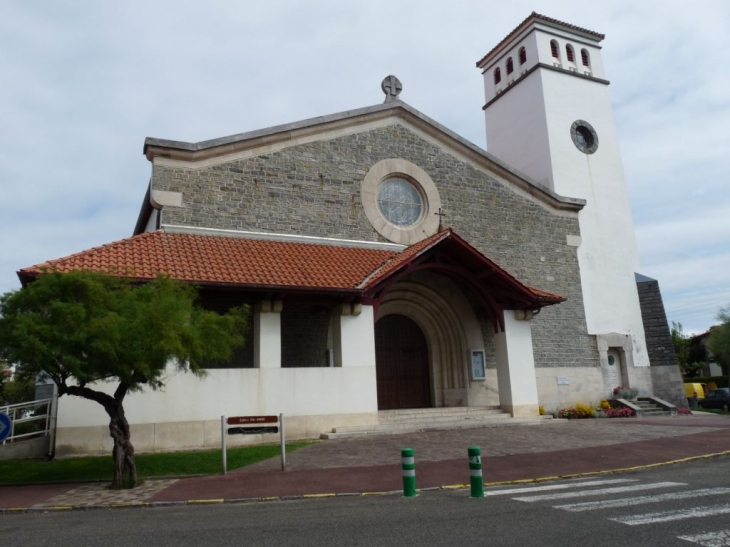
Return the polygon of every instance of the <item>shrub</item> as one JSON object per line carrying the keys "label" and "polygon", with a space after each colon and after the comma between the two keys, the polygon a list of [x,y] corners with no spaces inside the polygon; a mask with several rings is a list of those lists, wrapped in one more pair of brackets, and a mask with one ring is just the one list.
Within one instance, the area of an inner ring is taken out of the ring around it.
{"label": "shrub", "polygon": [[600,402],[599,407],[600,409],[605,411],[606,410],[612,408],[610,402],[606,399],[602,399]]}
{"label": "shrub", "polygon": [[692,413],[690,409],[688,408],[677,407],[677,413],[680,415],[691,415]]}
{"label": "shrub", "polygon": [[630,417],[634,415],[634,410],[627,407],[620,408],[615,409],[611,408],[604,411],[607,417],[611,418],[616,417]]}
{"label": "shrub", "polygon": [[580,404],[576,404],[575,408],[578,414],[578,418],[595,418],[595,411],[591,406],[582,404],[578,403]]}
{"label": "shrub", "polygon": [[559,418],[572,419],[577,419],[594,418],[595,414],[594,410],[591,406],[578,403],[575,407],[566,407],[559,410],[557,414]]}
{"label": "shrub", "polygon": [[545,410],[543,406],[541,405],[539,405],[539,413],[540,415],[544,415],[545,414]]}
{"label": "shrub", "polygon": [[632,399],[636,398],[638,394],[638,389],[620,386],[613,388],[613,394],[615,398],[628,399]]}

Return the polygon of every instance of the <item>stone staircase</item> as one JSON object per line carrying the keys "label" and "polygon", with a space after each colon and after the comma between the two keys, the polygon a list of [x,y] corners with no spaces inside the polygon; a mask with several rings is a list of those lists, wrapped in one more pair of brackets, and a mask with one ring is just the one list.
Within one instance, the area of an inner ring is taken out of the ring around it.
{"label": "stone staircase", "polygon": [[504,412],[497,406],[489,407],[455,407],[416,409],[388,410],[378,412],[379,424],[341,427],[333,428],[332,432],[322,433],[320,439],[333,439],[359,437],[375,435],[392,434],[444,430],[538,424],[553,418],[549,416],[541,416],[521,418],[512,418],[509,414]]}
{"label": "stone staircase", "polygon": [[636,401],[633,404],[641,409],[641,414],[636,416],[641,418],[657,416],[671,416],[673,413],[669,410],[654,402],[650,398],[642,397],[638,397]]}

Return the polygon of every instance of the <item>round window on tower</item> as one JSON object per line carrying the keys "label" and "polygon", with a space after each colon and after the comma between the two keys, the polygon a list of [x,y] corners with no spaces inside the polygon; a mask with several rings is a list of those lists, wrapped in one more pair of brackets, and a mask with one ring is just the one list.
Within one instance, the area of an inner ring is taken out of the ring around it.
{"label": "round window on tower", "polygon": [[570,131],[571,137],[575,146],[582,152],[586,154],[591,154],[595,153],[598,147],[598,137],[594,128],[587,122],[583,120],[577,120],[572,125]]}

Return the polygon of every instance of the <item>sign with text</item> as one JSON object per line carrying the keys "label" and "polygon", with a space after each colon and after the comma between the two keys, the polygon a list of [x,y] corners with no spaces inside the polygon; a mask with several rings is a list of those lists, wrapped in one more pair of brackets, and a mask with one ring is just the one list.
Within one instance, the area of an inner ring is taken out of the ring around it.
{"label": "sign with text", "polygon": [[283,472],[286,468],[286,453],[285,438],[284,415],[280,414],[278,415],[246,416],[235,416],[231,417],[221,416],[221,441],[223,474],[227,474],[227,444],[226,439],[230,435],[280,434],[281,456],[281,468]]}
{"label": "sign with text", "polygon": [[238,434],[242,435],[265,434],[278,433],[280,429],[276,426],[266,426],[262,427],[234,427],[228,428],[228,435],[234,435]]}
{"label": "sign with text", "polygon": [[279,417],[275,415],[268,415],[266,416],[247,416],[231,417],[227,418],[228,425],[253,425],[271,423],[276,423],[279,421]]}

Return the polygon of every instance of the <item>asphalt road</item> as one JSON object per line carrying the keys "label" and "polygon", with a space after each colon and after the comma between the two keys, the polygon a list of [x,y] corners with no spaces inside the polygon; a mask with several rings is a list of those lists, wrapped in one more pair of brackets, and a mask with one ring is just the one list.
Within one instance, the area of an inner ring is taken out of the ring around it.
{"label": "asphalt road", "polygon": [[730,458],[724,457],[652,470],[489,489],[486,499],[470,499],[467,491],[426,492],[414,499],[391,496],[350,497],[224,505],[0,515],[0,545],[31,547],[44,545],[65,546],[214,546],[241,545],[270,546],[376,545],[561,546],[700,546],[730,546]]}

